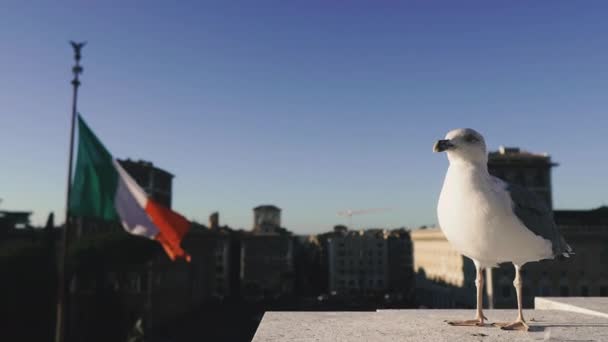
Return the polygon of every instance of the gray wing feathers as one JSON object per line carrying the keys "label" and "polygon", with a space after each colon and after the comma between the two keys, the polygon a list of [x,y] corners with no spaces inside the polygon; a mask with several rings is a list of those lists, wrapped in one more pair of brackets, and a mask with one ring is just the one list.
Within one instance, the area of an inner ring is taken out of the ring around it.
{"label": "gray wing feathers", "polygon": [[566,257],[573,253],[572,249],[565,241],[559,232],[553,217],[553,213],[536,194],[523,187],[512,184],[506,184],[506,190],[510,195],[513,205],[514,212],[521,222],[530,230],[537,235],[552,242],[553,256],[558,256],[562,255]]}

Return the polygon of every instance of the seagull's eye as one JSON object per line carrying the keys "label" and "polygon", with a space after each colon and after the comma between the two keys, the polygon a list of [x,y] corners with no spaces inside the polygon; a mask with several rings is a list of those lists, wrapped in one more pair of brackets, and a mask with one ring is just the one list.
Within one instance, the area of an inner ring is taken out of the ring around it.
{"label": "seagull's eye", "polygon": [[464,140],[469,143],[474,143],[480,140],[472,134],[467,134],[466,136],[465,134]]}

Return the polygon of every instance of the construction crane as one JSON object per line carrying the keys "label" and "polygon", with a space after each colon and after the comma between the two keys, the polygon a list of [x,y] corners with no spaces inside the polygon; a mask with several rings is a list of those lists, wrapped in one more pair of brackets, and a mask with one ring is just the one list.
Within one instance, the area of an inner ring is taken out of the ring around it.
{"label": "construction crane", "polygon": [[348,217],[349,223],[349,229],[352,229],[352,216],[355,215],[362,215],[374,213],[384,212],[394,210],[391,208],[370,208],[368,209],[364,209],[354,210],[348,209],[343,211],[339,211],[336,215],[343,217]]}

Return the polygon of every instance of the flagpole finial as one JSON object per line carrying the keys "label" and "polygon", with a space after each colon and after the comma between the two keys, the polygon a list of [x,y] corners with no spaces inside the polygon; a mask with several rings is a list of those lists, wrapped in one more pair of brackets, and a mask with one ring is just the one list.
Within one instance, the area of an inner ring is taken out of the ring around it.
{"label": "flagpole finial", "polygon": [[81,52],[82,48],[86,45],[86,41],[82,42],[78,42],[70,41],[70,43],[74,51],[74,58],[76,62],[73,68],[72,67],[72,71],[74,75],[74,80],[73,78],[72,83],[76,88],[80,85],[79,76],[83,71],[83,67],[80,64],[81,56],[82,58]]}

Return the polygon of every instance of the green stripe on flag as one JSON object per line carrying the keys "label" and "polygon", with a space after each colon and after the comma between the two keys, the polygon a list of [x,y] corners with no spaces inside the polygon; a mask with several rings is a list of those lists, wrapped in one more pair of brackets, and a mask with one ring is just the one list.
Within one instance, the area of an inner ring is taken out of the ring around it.
{"label": "green stripe on flag", "polygon": [[84,121],[80,115],[78,115],[78,129],[79,133],[78,144],[78,152],[74,178],[69,206],[71,216],[88,217],[106,220],[118,220],[118,215],[115,208],[114,201],[118,183],[118,174],[113,164],[113,159],[111,155],[101,142],[94,134]]}

